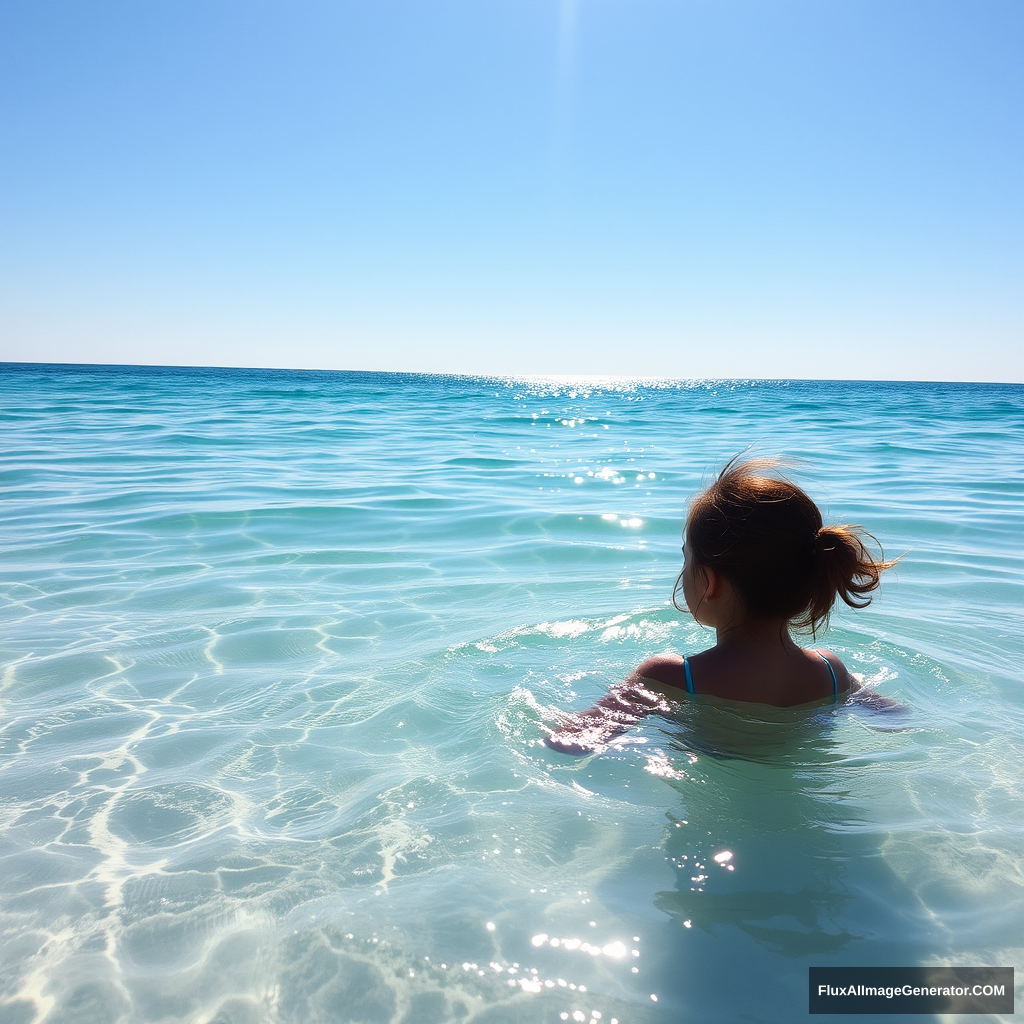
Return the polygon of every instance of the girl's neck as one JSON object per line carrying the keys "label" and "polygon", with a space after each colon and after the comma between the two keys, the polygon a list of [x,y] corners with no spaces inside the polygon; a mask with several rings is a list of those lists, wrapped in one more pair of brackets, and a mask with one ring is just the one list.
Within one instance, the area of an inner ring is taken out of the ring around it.
{"label": "girl's neck", "polygon": [[794,650],[798,647],[790,635],[786,620],[778,619],[758,619],[745,617],[716,628],[716,647],[725,650],[747,647],[778,647],[788,650]]}

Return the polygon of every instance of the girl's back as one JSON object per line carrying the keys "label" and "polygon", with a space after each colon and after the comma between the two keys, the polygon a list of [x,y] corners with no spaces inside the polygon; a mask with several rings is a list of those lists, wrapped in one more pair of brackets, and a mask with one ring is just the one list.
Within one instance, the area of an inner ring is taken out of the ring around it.
{"label": "girl's back", "polygon": [[825,700],[834,701],[857,686],[840,659],[829,651],[803,650],[794,644],[785,650],[771,648],[764,650],[740,646],[724,650],[717,647],[686,658],[672,653],[652,657],[639,666],[633,678],[699,695],[708,695],[728,700],[769,705],[777,707],[792,707]]}

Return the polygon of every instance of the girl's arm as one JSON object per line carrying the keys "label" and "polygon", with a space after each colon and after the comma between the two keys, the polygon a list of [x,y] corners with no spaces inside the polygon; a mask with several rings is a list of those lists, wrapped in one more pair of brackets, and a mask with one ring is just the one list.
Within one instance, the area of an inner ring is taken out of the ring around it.
{"label": "girl's arm", "polygon": [[909,709],[894,699],[876,693],[871,689],[864,686],[862,677],[850,673],[840,659],[830,651],[819,651],[818,653],[826,657],[833,669],[841,670],[840,680],[845,681],[845,686],[841,686],[839,692],[850,705],[863,707],[873,711],[886,712],[903,712]]}
{"label": "girl's arm", "polygon": [[587,710],[570,715],[562,725],[545,737],[545,743],[554,750],[570,754],[587,754],[604,750],[614,738],[622,734],[646,716],[653,713],[667,713],[670,709],[670,701],[662,694],[645,685],[652,677],[644,673],[649,663],[645,662],[624,682],[611,688],[608,693]]}
{"label": "girl's arm", "polygon": [[873,711],[892,713],[908,712],[909,708],[892,698],[881,695],[866,687],[851,677],[851,687],[847,697],[849,704],[866,708]]}

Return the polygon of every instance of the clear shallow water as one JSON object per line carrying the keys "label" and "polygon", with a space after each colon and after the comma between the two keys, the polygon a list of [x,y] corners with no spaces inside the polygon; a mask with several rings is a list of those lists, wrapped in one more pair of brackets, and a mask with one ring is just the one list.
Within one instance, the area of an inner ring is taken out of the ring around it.
{"label": "clear shallow water", "polygon": [[[0,1020],[57,1021],[631,1022],[786,1021],[805,1015],[808,965],[1000,964],[1020,967],[1024,910],[1024,696],[1024,388],[1018,386],[764,383],[563,383],[364,374],[24,366],[2,365],[0,777]],[[718,464],[746,446],[807,461],[795,471],[832,520],[862,522],[903,560],[870,610],[836,613],[826,643],[878,690],[910,708],[899,729],[887,717],[849,708],[761,724],[693,706],[636,728],[623,748],[583,760],[552,753],[539,740],[561,711],[584,707],[650,653],[708,647],[711,637],[668,605],[687,500]]]}

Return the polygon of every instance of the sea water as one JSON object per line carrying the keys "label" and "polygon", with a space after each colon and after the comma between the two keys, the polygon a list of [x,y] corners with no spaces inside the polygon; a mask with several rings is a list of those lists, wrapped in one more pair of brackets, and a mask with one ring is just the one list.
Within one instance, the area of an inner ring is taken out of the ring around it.
{"label": "sea water", "polygon": [[[4,364],[2,368],[2,679],[0,683],[0,1020],[9,1021],[369,1022],[373,1024],[790,1021],[806,1014],[809,965],[1016,965],[1020,982],[1024,941],[1024,387],[995,385],[490,379],[381,374]],[[670,604],[687,501],[731,455],[783,455],[831,521],[863,523],[900,562],[868,610],[839,609],[818,645],[833,649],[871,688],[906,707],[897,715],[844,705],[775,720],[681,702],[678,713],[641,722],[618,747],[586,758],[555,753],[541,739],[566,711],[585,707],[651,653],[700,651],[714,638]]]}

